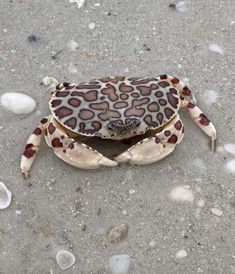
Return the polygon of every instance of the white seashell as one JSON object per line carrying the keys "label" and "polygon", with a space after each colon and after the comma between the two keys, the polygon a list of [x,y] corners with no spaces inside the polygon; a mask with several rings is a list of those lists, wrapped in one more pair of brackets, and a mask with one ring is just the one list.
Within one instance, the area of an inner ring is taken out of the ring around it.
{"label": "white seashell", "polygon": [[234,159],[230,161],[226,164],[226,168],[229,172],[234,173],[235,173],[235,159]]}
{"label": "white seashell", "polygon": [[14,113],[18,115],[22,114],[26,114],[30,113],[35,109],[36,105],[36,104],[35,100],[31,97],[27,95],[22,93],[12,92],[6,92],[8,93],[4,93],[1,97],[1,104],[6,108]]}
{"label": "white seashell", "polygon": [[10,205],[12,197],[12,193],[6,186],[3,182],[0,182],[0,209],[4,209],[8,207]]}
{"label": "white seashell", "polygon": [[175,6],[176,10],[180,12],[186,12],[188,9],[185,1],[182,1],[178,2]]}
{"label": "white seashell", "polygon": [[56,260],[61,269],[67,269],[71,267],[75,262],[75,256],[70,252],[66,250],[61,250],[57,253],[56,258]]}
{"label": "white seashell", "polygon": [[188,185],[184,185],[176,187],[170,192],[170,194],[171,199],[181,202],[193,202],[194,198],[194,197],[193,193],[189,190]]}
{"label": "white seashell", "polygon": [[187,254],[186,250],[179,250],[176,254],[176,258],[183,258],[187,256]]}
{"label": "white seashell", "polygon": [[78,46],[78,43],[73,40],[69,40],[71,41],[67,42],[66,47],[69,51],[73,52],[77,50]]}
{"label": "white seashell", "polygon": [[130,256],[128,255],[116,255],[111,257],[110,257],[109,261],[110,267],[112,271],[112,273],[117,274],[123,274],[127,273],[129,268],[130,262]]}
{"label": "white seashell", "polygon": [[203,95],[205,103],[209,106],[210,106],[215,103],[216,103],[216,101],[218,97],[217,92],[213,90],[206,90]]}
{"label": "white seashell", "polygon": [[69,0],[70,3],[77,3],[78,9],[82,7],[84,5],[85,1],[86,0]]}
{"label": "white seashell", "polygon": [[89,23],[88,28],[91,30],[95,29],[96,26],[95,23]]}
{"label": "white seashell", "polygon": [[217,208],[211,208],[211,211],[213,215],[219,216],[219,217],[223,215],[223,211]]}
{"label": "white seashell", "polygon": [[225,150],[229,153],[233,155],[235,155],[235,144],[225,144],[224,147]]}
{"label": "white seashell", "polygon": [[208,49],[213,52],[217,53],[221,55],[223,55],[224,51],[222,48],[223,47],[221,47],[216,44],[212,43],[213,44],[209,44]]}

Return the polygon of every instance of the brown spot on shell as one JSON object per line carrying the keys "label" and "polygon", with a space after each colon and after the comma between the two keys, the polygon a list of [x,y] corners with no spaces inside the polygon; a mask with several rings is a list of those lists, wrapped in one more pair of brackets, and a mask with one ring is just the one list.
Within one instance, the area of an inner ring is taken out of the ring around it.
{"label": "brown spot on shell", "polygon": [[70,92],[66,91],[58,91],[60,92],[56,92],[55,96],[58,97],[64,97],[68,96]]}
{"label": "brown spot on shell", "polygon": [[191,96],[192,93],[186,85],[182,90],[182,94],[185,96]]}
{"label": "brown spot on shell", "polygon": [[74,147],[74,144],[72,143],[71,143],[67,146],[71,149],[75,148]]}
{"label": "brown spot on shell", "polygon": [[[127,100],[129,97],[129,95],[127,94],[121,94],[120,97],[122,100]],[[131,96],[133,94],[132,92]]]}
{"label": "brown spot on shell", "polygon": [[168,130],[167,130],[164,132],[165,136],[170,136],[171,132]]}
{"label": "brown spot on shell", "polygon": [[175,88],[171,88],[169,89],[170,93],[174,94],[178,94],[177,90]]}
{"label": "brown spot on shell", "polygon": [[199,120],[199,123],[205,126],[208,126],[210,122],[210,120],[205,116],[206,115],[202,113],[198,116],[202,119]]}
{"label": "brown spot on shell", "polygon": [[91,123],[93,124],[92,125],[97,132],[102,126],[100,122],[96,121],[95,121]]}
{"label": "brown spot on shell", "polygon": [[152,120],[152,116],[151,115],[147,115],[144,119],[144,120],[148,126],[157,127],[158,125],[158,123]]}
{"label": "brown spot on shell", "polygon": [[107,110],[109,108],[109,104],[106,102],[103,102],[99,103],[93,103],[89,105],[90,107],[91,108],[95,110]]}
{"label": "brown spot on shell", "polygon": [[[130,78],[127,80],[132,81],[131,84],[133,85],[146,84],[150,82],[158,80],[155,78],[144,78],[146,79],[140,78],[141,79],[134,78]],[[131,79],[135,79],[136,80],[131,80]]]}
{"label": "brown spot on shell", "polygon": [[61,119],[72,114],[73,112],[73,110],[64,106],[60,107],[54,111],[55,115],[60,119]]}
{"label": "brown spot on shell", "polygon": [[[131,96],[134,98],[139,98],[140,96],[140,94],[136,92],[132,92],[134,93],[131,93]],[[121,94],[121,96],[122,96],[122,95]]]}
{"label": "brown spot on shell", "polygon": [[162,113],[158,113],[157,116],[157,118],[160,124],[162,124],[163,120],[163,114]]}
{"label": "brown spot on shell", "polygon": [[159,99],[158,101],[161,106],[165,106],[167,103],[168,102],[164,99]]}
{"label": "brown spot on shell", "polygon": [[33,133],[36,135],[40,135],[42,132],[41,128],[37,127],[34,131]]}
{"label": "brown spot on shell", "polygon": [[156,137],[155,139],[155,143],[158,143],[156,144],[160,143],[161,143],[161,142],[160,138]]}
{"label": "brown spot on shell", "polygon": [[141,108],[141,106],[146,104],[151,100],[148,98],[144,98],[140,99],[134,99],[132,102],[132,107],[127,109],[124,114],[126,117],[135,116],[140,117],[144,115],[145,111],[145,109],[143,108]]}
{"label": "brown spot on shell", "polygon": [[164,88],[170,85],[169,82],[165,81],[161,81],[163,82],[159,82],[158,85],[163,88]]}
{"label": "brown spot on shell", "polygon": [[172,109],[168,108],[165,108],[164,111],[167,119],[170,119],[173,115],[175,113]]}
{"label": "brown spot on shell", "polygon": [[179,99],[171,94],[172,93],[167,92],[167,95],[166,93],[168,101],[173,108],[177,109],[178,107]]}
{"label": "brown spot on shell", "polygon": [[151,103],[150,103],[147,108],[150,112],[158,112],[160,108],[159,109],[159,105],[155,102]]}
{"label": "brown spot on shell", "polygon": [[160,78],[161,80],[166,79],[168,78],[166,74],[162,74],[164,75],[160,75]]}
{"label": "brown spot on shell", "polygon": [[179,83],[179,79],[175,77],[171,80],[172,84],[174,84],[174,85]]}
{"label": "brown spot on shell", "polygon": [[78,115],[80,119],[84,120],[88,120],[92,119],[95,115],[93,111],[84,109],[80,110],[80,111]]}
{"label": "brown spot on shell", "polygon": [[118,100],[118,97],[116,93],[116,89],[113,85],[109,84],[105,85],[108,87],[101,90],[101,92],[102,94],[107,95],[108,95],[108,97],[111,101],[115,101]]}
{"label": "brown spot on shell", "polygon": [[191,102],[188,102],[187,107],[192,109],[192,108],[196,107],[194,106],[196,105]]}
{"label": "brown spot on shell", "polygon": [[104,77],[100,79],[99,80],[104,83],[110,82],[116,84],[120,81],[124,81],[125,79],[125,77],[123,76],[117,76],[113,78],[109,77]]}
{"label": "brown spot on shell", "polygon": [[71,129],[75,129],[77,124],[77,119],[74,117],[71,118],[64,122],[64,124],[71,128]]}
{"label": "brown spot on shell", "polygon": [[34,149],[30,148],[28,149],[26,149],[23,154],[26,158],[30,158],[33,157],[36,152]]}
{"label": "brown spot on shell", "polygon": [[114,104],[114,108],[119,109],[120,109],[124,108],[128,106],[128,103],[126,102],[121,101],[123,102],[118,102]]}
{"label": "brown spot on shell", "polygon": [[178,130],[180,130],[182,128],[182,124],[181,121],[177,121],[174,125],[174,127]]}
{"label": "brown spot on shell", "polygon": [[131,86],[129,85],[127,85],[124,83],[122,83],[119,87],[120,92],[125,92],[123,93],[127,92],[131,92],[135,89]]}
{"label": "brown spot on shell", "polygon": [[98,89],[102,86],[98,85],[88,85],[90,84],[85,85],[79,84],[80,85],[76,86],[76,89]]}
{"label": "brown spot on shell", "polygon": [[163,96],[163,92],[161,91],[157,91],[156,93],[155,91],[155,96],[159,98]]}
{"label": "brown spot on shell", "polygon": [[48,119],[47,118],[44,118],[39,122],[43,124],[47,123]]}
{"label": "brown spot on shell", "polygon": [[98,91],[96,90],[90,90],[92,91],[85,92],[81,92],[75,91],[70,94],[73,96],[81,96],[85,99],[84,100],[91,102],[89,101],[96,101],[98,98]]}
{"label": "brown spot on shell", "polygon": [[61,143],[59,138],[54,138],[51,143],[52,147],[57,148],[63,147],[63,144]]}
{"label": "brown spot on shell", "polygon": [[71,98],[68,100],[68,104],[74,107],[78,107],[81,103],[81,101],[76,98]]}
{"label": "brown spot on shell", "polygon": [[33,145],[32,143],[28,143],[30,144],[26,144],[25,149],[26,150],[34,146]]}
{"label": "brown spot on shell", "polygon": [[113,118],[120,118],[121,116],[121,114],[120,113],[116,111],[109,110],[104,113],[102,113],[98,114],[98,116],[101,120],[105,121],[109,120]]}
{"label": "brown spot on shell", "polygon": [[152,90],[155,90],[159,88],[158,85],[154,84],[150,84],[152,85],[150,87],[144,86],[138,86],[137,89],[141,91],[140,92],[142,96],[146,96],[150,95]]}
{"label": "brown spot on shell", "polygon": [[56,128],[53,124],[54,123],[50,123],[48,127],[48,131],[51,135],[55,132]]}
{"label": "brown spot on shell", "polygon": [[168,143],[175,144],[177,143],[178,138],[175,134],[171,134],[173,135],[168,139]]}
{"label": "brown spot on shell", "polygon": [[59,99],[55,99],[51,101],[51,107],[55,108],[55,107],[59,106],[62,102],[63,101]]}

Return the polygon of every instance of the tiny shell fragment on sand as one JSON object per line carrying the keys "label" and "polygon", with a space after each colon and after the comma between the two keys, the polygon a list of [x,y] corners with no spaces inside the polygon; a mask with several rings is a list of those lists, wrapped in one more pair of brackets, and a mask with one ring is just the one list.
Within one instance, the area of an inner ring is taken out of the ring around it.
{"label": "tiny shell fragment on sand", "polygon": [[117,242],[125,238],[128,232],[128,226],[125,224],[119,224],[121,225],[114,226],[109,229],[107,233],[108,240],[113,243],[116,242]]}
{"label": "tiny shell fragment on sand", "polygon": [[70,252],[66,250],[61,250],[57,253],[56,258],[56,260],[61,269],[65,270],[66,269],[70,268],[75,262],[75,258],[73,254]]}
{"label": "tiny shell fragment on sand", "polygon": [[3,182],[0,182],[0,209],[4,209],[8,207],[10,205],[12,197],[12,193],[6,186]]}

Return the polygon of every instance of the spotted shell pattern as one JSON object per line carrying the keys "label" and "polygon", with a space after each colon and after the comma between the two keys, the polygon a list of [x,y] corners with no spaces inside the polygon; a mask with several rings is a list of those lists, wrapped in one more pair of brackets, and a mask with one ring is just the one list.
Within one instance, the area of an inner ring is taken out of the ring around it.
{"label": "spotted shell pattern", "polygon": [[141,77],[127,77],[121,76],[104,78],[91,80],[90,82],[76,83],[64,83],[57,86],[49,103],[53,116],[65,127],[72,131],[84,135],[93,136],[110,137],[101,135],[102,130],[110,120],[119,120],[123,123],[127,123],[131,119],[139,119],[141,123],[143,131],[142,133],[149,129],[157,129],[166,123],[174,117],[179,108],[180,102],[180,96],[179,92],[169,80],[165,74],[155,78]]}

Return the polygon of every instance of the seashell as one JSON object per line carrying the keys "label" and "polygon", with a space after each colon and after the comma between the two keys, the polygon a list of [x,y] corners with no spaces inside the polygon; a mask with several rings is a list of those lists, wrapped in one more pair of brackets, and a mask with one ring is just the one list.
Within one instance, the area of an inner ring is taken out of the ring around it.
{"label": "seashell", "polygon": [[65,270],[66,269],[70,268],[75,262],[75,256],[70,252],[66,250],[61,250],[57,253],[56,258],[56,260],[61,269]]}
{"label": "seashell", "polygon": [[0,209],[4,209],[8,207],[10,205],[12,197],[12,192],[8,189],[4,183],[0,182]]}

